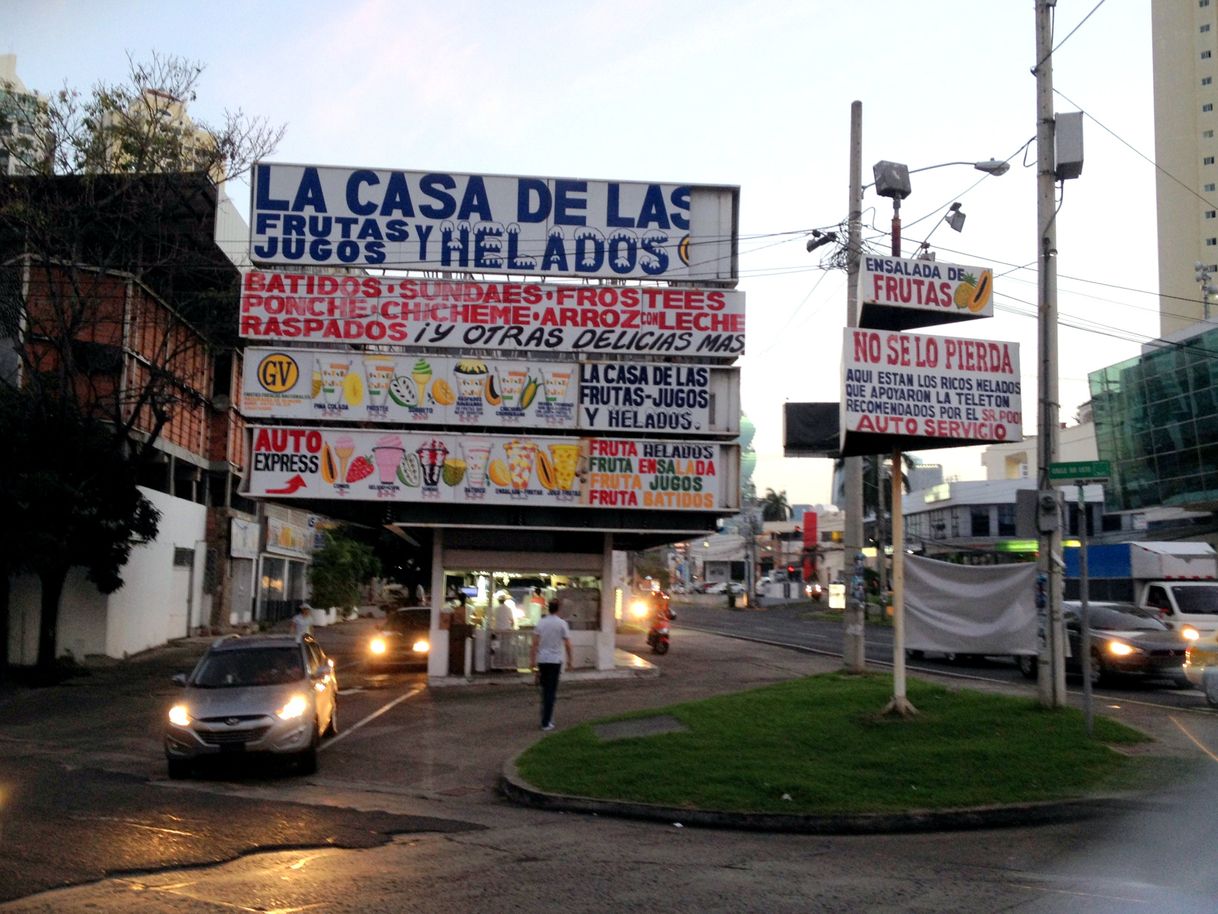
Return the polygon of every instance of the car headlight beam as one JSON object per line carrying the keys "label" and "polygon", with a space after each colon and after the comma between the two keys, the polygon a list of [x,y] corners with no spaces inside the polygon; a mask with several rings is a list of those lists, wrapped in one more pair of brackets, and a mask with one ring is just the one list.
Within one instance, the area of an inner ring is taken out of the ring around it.
{"label": "car headlight beam", "polygon": [[1124,642],[1114,640],[1108,642],[1106,647],[1107,652],[1115,656],[1122,657],[1129,656],[1135,653],[1142,653],[1139,649]]}
{"label": "car headlight beam", "polygon": [[168,719],[172,725],[183,728],[191,726],[191,718],[188,707],[184,704],[175,704],[170,709],[168,713]]}
{"label": "car headlight beam", "polygon": [[1200,635],[1198,631],[1195,627],[1186,624],[1179,630],[1184,638],[1190,641],[1197,641]]}
{"label": "car headlight beam", "polygon": [[418,639],[413,643],[412,648],[415,653],[420,654],[425,654],[429,652],[430,645],[427,639]]}
{"label": "car headlight beam", "polygon": [[300,694],[294,694],[281,709],[275,713],[281,720],[289,720],[301,717],[308,709],[309,703],[305,696]]}
{"label": "car headlight beam", "polygon": [[374,638],[370,641],[369,648],[371,653],[375,655],[382,655],[386,653],[387,649],[387,645],[384,638],[379,636]]}

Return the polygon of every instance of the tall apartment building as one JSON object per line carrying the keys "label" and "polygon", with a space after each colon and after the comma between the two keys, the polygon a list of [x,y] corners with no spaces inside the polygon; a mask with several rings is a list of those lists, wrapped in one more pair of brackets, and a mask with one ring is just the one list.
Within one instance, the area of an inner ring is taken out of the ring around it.
{"label": "tall apartment building", "polygon": [[1207,316],[1218,318],[1218,295],[1209,293],[1207,302],[1195,274],[1195,263],[1204,264],[1218,282],[1218,96],[1218,0],[1173,0],[1151,3],[1154,83],[1156,183],[1161,337],[1169,338]]}
{"label": "tall apartment building", "polygon": [[39,136],[45,126],[45,113],[42,101],[37,94],[27,89],[16,74],[16,54],[0,54],[0,176],[14,176],[32,173],[34,169],[27,164],[31,158],[39,156]]}

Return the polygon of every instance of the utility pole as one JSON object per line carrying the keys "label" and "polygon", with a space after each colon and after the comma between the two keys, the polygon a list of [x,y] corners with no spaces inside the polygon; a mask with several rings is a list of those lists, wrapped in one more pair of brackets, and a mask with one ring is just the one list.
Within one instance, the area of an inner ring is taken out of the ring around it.
{"label": "utility pole", "polygon": [[[1038,488],[1043,502],[1051,492],[1055,503],[1060,504],[1048,474],[1058,452],[1059,387],[1057,374],[1058,362],[1055,197],[1056,176],[1055,125],[1053,104],[1051,11],[1056,0],[1036,0],[1037,183],[1038,193],[1037,217],[1038,287],[1038,422]],[[1048,618],[1047,643],[1038,660],[1038,691],[1042,706],[1065,707],[1066,703],[1062,608],[1062,560],[1061,511],[1045,511],[1042,504],[1038,554],[1038,571],[1044,576]]]}
{"label": "utility pole", "polygon": [[[857,578],[863,574],[861,564],[863,535],[862,458],[848,456],[844,461],[846,514],[844,523],[845,573],[850,576],[851,585],[848,591],[845,615],[843,654],[844,669],[859,674],[865,671],[865,652],[864,617],[865,591]],[[856,100],[851,105],[850,164],[847,257],[847,327],[857,328],[859,320],[858,287],[859,258],[861,253],[862,151],[862,102]]]}

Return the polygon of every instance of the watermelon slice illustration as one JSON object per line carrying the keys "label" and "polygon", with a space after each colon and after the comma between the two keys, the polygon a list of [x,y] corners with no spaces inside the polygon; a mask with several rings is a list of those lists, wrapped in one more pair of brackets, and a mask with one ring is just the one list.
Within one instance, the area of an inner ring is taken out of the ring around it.
{"label": "watermelon slice illustration", "polygon": [[397,477],[402,484],[408,487],[415,488],[420,486],[422,479],[422,469],[417,455],[413,453],[406,453],[397,469]]}

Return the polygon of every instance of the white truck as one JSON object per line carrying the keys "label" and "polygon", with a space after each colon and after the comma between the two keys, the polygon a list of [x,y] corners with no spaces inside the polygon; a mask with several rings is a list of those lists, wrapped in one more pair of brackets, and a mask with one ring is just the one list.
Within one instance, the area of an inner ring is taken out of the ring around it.
{"label": "white truck", "polygon": [[[1132,603],[1143,609],[1157,613],[1168,626],[1188,633],[1190,629],[1200,635],[1218,633],[1218,557],[1210,544],[1202,542],[1146,542],[1089,545],[1087,551],[1088,595],[1090,601]],[[1065,599],[1080,599],[1080,573],[1079,548],[1064,549],[1065,573]]]}

